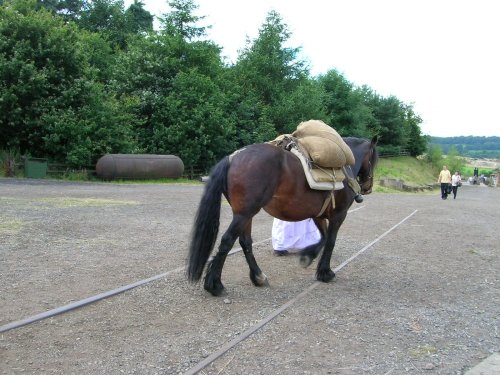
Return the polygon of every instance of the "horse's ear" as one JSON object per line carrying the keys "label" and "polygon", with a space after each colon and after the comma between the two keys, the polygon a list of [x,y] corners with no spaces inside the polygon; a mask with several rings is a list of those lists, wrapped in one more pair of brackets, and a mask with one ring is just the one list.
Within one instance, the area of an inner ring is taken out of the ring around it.
{"label": "horse's ear", "polygon": [[379,137],[380,136],[376,135],[372,138],[371,142],[372,146],[374,146],[378,143]]}

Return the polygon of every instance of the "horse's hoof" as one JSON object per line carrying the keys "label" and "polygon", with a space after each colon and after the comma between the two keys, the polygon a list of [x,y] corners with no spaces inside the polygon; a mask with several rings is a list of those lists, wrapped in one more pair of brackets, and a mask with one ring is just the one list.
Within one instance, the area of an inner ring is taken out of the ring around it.
{"label": "horse's hoof", "polygon": [[257,275],[250,273],[250,278],[252,282],[255,286],[261,287],[265,286],[269,286],[269,284],[267,276],[265,274],[261,272],[261,273]]}
{"label": "horse's hoof", "polygon": [[299,261],[300,266],[304,268],[306,268],[312,263],[313,259],[311,256],[307,255],[301,255]]}
{"label": "horse's hoof", "polygon": [[209,289],[205,287],[205,291],[206,290],[211,294],[216,297],[222,296],[227,294],[224,287],[220,288]]}
{"label": "horse's hoof", "polygon": [[317,280],[320,281],[327,283],[334,279],[335,278],[335,274],[332,270],[328,270],[325,272],[326,271],[317,272]]}
{"label": "horse's hoof", "polygon": [[224,294],[225,294],[225,289],[222,283],[220,282],[216,282],[210,283],[206,281],[205,281],[204,285],[204,289],[210,293],[214,296],[220,296]]}

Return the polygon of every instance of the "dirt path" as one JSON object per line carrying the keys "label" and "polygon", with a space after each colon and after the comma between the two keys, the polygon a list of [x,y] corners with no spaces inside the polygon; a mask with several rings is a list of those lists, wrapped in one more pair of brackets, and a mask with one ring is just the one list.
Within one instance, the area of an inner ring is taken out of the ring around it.
{"label": "dirt path", "polygon": [[[321,284],[243,342],[234,347],[202,371],[211,374],[461,374],[494,352],[499,352],[499,275],[500,190],[491,188],[463,186],[456,200],[442,201],[437,194],[374,194],[366,198],[363,208],[350,214],[340,232],[332,265],[337,266],[417,209],[416,213],[341,270],[332,284]],[[117,185],[0,179],[0,321],[1,325],[161,273],[183,267],[191,224],[202,190],[202,186],[172,185]],[[3,333],[0,337],[0,373],[11,374],[172,374],[183,373],[314,284],[314,264],[308,269],[299,268],[296,257],[274,257],[271,253],[270,237],[272,218],[260,213],[255,220],[253,235],[257,260],[272,284],[266,288],[254,288],[248,277],[248,268],[240,252],[228,258],[222,277],[228,293],[224,298],[212,298],[198,285],[188,285],[181,270],[147,285],[72,312]],[[224,204],[221,228],[226,226],[230,217],[230,207]]]}

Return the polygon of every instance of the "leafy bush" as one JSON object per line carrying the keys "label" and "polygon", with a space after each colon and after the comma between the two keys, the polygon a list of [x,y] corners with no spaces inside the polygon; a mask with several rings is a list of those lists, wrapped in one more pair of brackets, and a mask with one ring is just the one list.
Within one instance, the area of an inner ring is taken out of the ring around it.
{"label": "leafy bush", "polygon": [[1,175],[8,177],[15,177],[17,173],[16,172],[17,167],[21,164],[21,156],[19,150],[13,149],[8,149],[6,150],[0,150],[0,165]]}

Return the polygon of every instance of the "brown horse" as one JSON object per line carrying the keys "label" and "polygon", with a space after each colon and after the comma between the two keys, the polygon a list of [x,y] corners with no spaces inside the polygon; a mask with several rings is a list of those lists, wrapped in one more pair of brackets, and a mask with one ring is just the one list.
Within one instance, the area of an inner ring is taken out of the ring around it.
{"label": "brown horse", "polygon": [[[205,277],[204,288],[214,296],[220,295],[224,289],[221,279],[222,269],[227,256],[237,238],[241,246],[250,269],[250,278],[254,285],[259,286],[267,285],[267,277],[260,269],[253,255],[251,233],[253,217],[262,209],[274,217],[288,221],[297,221],[313,218],[322,236],[319,242],[302,250],[300,262],[305,268],[324,250],[317,266],[316,279],[325,282],[331,281],[336,275],[329,266],[338,231],[346,216],[357,194],[344,182],[344,189],[334,191],[335,208],[330,204],[322,214],[318,216],[325,201],[331,192],[310,189],[298,157],[289,152],[270,144],[254,144],[240,150],[231,157],[225,157],[215,166],[210,175],[196,215],[188,257],[187,274],[189,280],[195,282],[200,279],[215,244],[219,229],[221,200],[223,194],[229,202],[233,212],[232,221],[222,237],[218,252],[209,263]],[[351,168],[354,177],[358,179],[362,194],[370,194],[373,184],[373,172],[377,159],[376,136],[371,141],[350,137],[343,139],[353,152],[356,162]]]}

